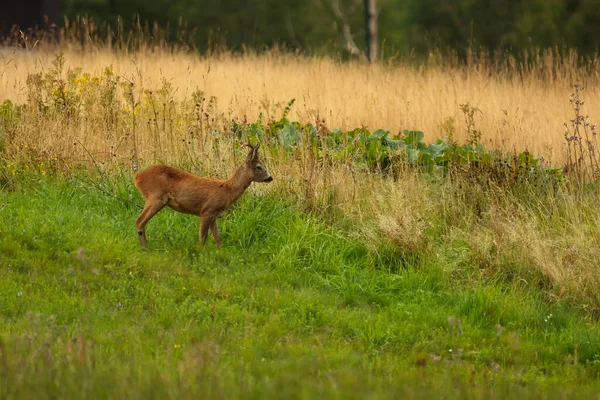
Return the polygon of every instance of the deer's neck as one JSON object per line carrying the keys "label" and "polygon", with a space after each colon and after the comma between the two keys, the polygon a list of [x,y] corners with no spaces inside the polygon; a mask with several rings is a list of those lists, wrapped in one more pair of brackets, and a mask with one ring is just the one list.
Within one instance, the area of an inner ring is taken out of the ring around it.
{"label": "deer's neck", "polygon": [[243,167],[238,168],[234,174],[227,182],[231,192],[231,204],[241,197],[245,190],[249,187],[252,182],[252,178],[247,176],[244,172],[244,165]]}

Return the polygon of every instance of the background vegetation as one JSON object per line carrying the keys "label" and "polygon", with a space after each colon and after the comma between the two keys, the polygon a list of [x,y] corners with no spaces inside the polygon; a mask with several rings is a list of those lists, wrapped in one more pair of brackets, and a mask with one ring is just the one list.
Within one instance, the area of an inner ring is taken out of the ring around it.
{"label": "background vegetation", "polygon": [[[433,49],[450,48],[464,55],[464,50],[471,45],[485,48],[491,51],[502,50],[518,54],[535,49],[554,47],[577,48],[581,55],[593,56],[599,48],[594,29],[600,22],[599,2],[592,0],[511,0],[500,3],[489,1],[378,0],[380,42],[383,57],[427,54]],[[99,22],[107,21],[116,29],[118,16],[124,19],[126,28],[137,14],[142,21],[157,21],[161,27],[171,23],[174,38],[178,20],[182,18],[187,27],[195,30],[194,42],[200,50],[217,45],[236,50],[243,46],[258,49],[278,44],[291,49],[297,48],[309,52],[344,53],[346,46],[343,30],[348,27],[356,44],[364,49],[364,29],[362,0],[292,0],[288,1],[264,0],[248,2],[227,0],[217,2],[205,0],[160,0],[149,2],[138,0],[64,0],[63,11],[70,21],[85,13]]]}

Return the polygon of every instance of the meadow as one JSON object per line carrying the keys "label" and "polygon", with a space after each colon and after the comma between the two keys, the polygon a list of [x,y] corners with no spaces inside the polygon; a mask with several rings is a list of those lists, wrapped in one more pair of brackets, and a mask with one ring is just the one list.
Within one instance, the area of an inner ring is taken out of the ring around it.
{"label": "meadow", "polygon": [[[428,61],[371,65],[279,52],[200,55],[161,48],[120,51],[100,46],[83,49],[69,45],[0,52],[0,386],[0,397],[257,398],[364,398],[417,397],[472,398],[596,398],[600,392],[600,306],[598,262],[600,249],[594,118],[600,115],[598,70],[594,60],[580,60],[574,53],[551,51],[533,53],[525,62],[510,58],[500,63],[476,56],[465,64],[433,54]],[[165,162],[198,174],[227,178],[244,158],[244,141],[262,141],[261,152],[274,183],[254,185],[220,222],[224,249],[218,250],[211,238],[203,250],[198,246],[198,219],[165,209],[148,224],[149,250],[140,249],[134,223],[143,201],[133,185],[133,172],[155,162]]]}

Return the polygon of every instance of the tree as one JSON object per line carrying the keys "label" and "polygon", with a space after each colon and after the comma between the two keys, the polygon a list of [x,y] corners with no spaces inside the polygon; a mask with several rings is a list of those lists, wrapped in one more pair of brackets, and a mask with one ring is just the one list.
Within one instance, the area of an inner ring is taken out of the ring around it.
{"label": "tree", "polygon": [[367,57],[370,63],[374,63],[377,59],[378,41],[378,28],[377,19],[376,0],[364,0],[365,10],[365,21],[366,41]]}
{"label": "tree", "polygon": [[315,4],[319,10],[329,16],[334,23],[343,49],[363,60],[373,63],[377,60],[378,40],[378,32],[376,0],[362,0],[364,12],[363,14],[364,22],[363,22],[365,38],[364,45],[365,50],[361,50],[360,41],[357,44],[355,32],[357,26],[360,26],[356,18],[360,4],[360,0],[354,0],[350,2],[343,2],[339,0],[315,0]]}

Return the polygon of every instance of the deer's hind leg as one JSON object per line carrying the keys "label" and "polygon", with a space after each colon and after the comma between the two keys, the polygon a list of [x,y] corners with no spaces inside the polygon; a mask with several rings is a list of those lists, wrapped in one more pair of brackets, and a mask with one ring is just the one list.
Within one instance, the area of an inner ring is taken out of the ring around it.
{"label": "deer's hind leg", "polygon": [[166,206],[166,201],[159,199],[152,200],[146,200],[146,202],[143,210],[136,220],[136,226],[140,241],[140,245],[143,247],[147,247],[147,242],[145,232],[145,227],[148,221],[162,209]]}

